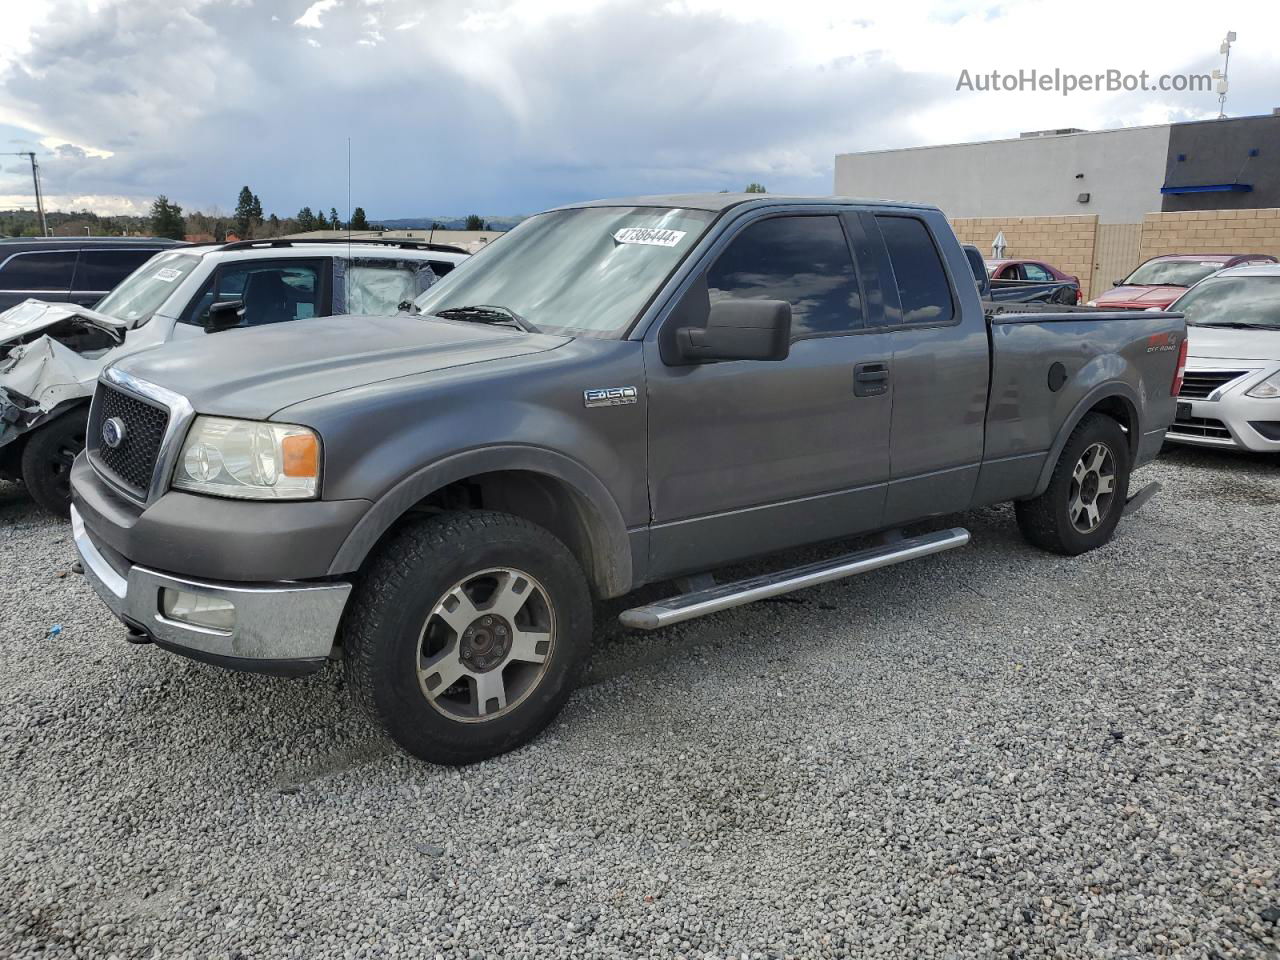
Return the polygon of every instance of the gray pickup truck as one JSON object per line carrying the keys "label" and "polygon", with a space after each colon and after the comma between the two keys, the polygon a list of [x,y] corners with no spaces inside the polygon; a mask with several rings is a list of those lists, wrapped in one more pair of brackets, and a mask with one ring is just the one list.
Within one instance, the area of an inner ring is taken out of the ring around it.
{"label": "gray pickup truck", "polygon": [[[968,532],[925,520],[1012,500],[1022,532],[1035,545],[1071,556],[1102,545],[1144,494],[1130,495],[1130,471],[1156,457],[1174,413],[1185,344],[1184,322],[1172,313],[1078,311],[986,314],[960,246],[938,209],[910,204],[718,194],[598,201],[534,215],[423,294],[404,313],[362,320],[326,318],[241,330],[128,358],[103,371],[91,408],[87,450],[73,464],[73,531],[85,574],[134,640],[233,668],[297,675],[342,658],[357,697],[399,745],[429,762],[462,763],[492,756],[529,740],[560,711],[590,650],[594,596],[619,597],[649,583],[675,581],[676,595],[625,610],[622,622],[644,630],[963,545]],[[877,533],[872,547],[732,583],[716,583],[707,571],[795,547]]]}

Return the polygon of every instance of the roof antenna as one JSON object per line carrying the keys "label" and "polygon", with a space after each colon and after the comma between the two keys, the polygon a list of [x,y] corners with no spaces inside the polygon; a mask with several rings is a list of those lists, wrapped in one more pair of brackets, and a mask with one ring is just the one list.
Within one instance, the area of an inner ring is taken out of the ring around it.
{"label": "roof antenna", "polygon": [[347,230],[348,252],[348,260],[350,260],[351,254],[351,230],[352,218],[351,195],[351,139],[349,135],[348,139],[348,155],[347,159],[348,173],[348,209]]}

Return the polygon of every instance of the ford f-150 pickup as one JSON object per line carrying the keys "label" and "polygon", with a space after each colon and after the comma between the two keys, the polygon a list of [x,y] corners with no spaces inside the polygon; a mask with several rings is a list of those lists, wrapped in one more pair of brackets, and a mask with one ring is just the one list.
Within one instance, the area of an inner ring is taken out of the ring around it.
{"label": "ford f-150 pickup", "polygon": [[[400,746],[431,762],[462,763],[498,754],[532,738],[561,710],[588,655],[593,631],[593,597],[619,597],[645,584],[675,582],[681,592],[626,609],[622,622],[644,630],[963,545],[968,532],[925,520],[1014,500],[1018,525],[1031,543],[1069,556],[1101,546],[1151,489],[1130,495],[1130,471],[1156,457],[1173,416],[1185,352],[1185,326],[1178,314],[1060,310],[985,312],[964,255],[940,210],[910,204],[718,194],[596,201],[530,217],[393,316],[319,319],[240,330],[127,358],[104,371],[91,405],[87,450],[73,464],[73,533],[85,574],[133,639],[228,667],[297,675],[341,658],[357,697]],[[879,533],[870,547],[734,582],[717,584],[709,571],[795,547]]]}

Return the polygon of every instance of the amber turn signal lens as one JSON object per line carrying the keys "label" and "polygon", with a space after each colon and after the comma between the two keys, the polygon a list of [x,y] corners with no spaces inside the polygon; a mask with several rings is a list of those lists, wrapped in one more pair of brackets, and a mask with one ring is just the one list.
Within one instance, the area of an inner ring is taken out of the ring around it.
{"label": "amber turn signal lens", "polygon": [[319,450],[316,436],[307,434],[295,434],[284,438],[282,442],[283,460],[283,475],[290,477],[316,477],[318,473]]}

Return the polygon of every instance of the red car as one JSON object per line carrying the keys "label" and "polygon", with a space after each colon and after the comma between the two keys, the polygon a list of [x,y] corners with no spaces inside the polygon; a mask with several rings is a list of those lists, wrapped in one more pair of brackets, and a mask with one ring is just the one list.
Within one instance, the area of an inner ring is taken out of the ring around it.
{"label": "red car", "polygon": [[1167,308],[1193,285],[1218,270],[1247,264],[1274,263],[1276,258],[1266,254],[1247,254],[1214,253],[1200,254],[1164,255],[1147,260],[1113,288],[1090,302],[1090,306],[1112,309],[1130,309]]}
{"label": "red car", "polygon": [[997,259],[985,261],[988,274],[991,280],[1014,280],[1039,282],[1070,281],[1077,285],[1077,303],[1082,299],[1081,289],[1078,278],[1068,274],[1044,262],[1022,259]]}

